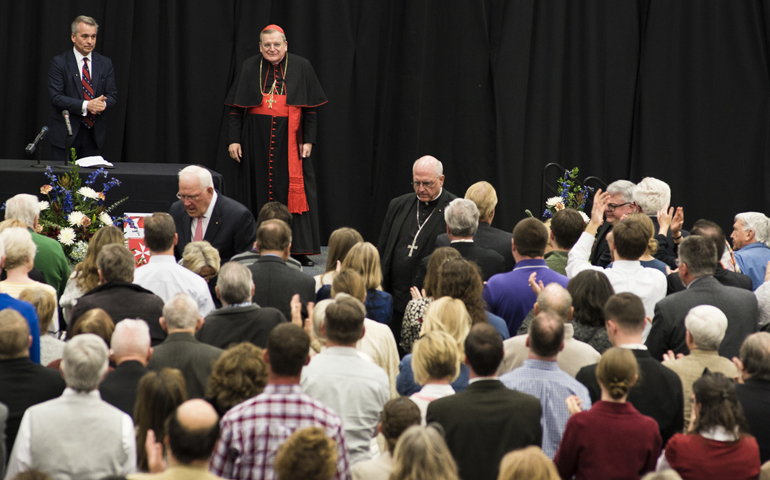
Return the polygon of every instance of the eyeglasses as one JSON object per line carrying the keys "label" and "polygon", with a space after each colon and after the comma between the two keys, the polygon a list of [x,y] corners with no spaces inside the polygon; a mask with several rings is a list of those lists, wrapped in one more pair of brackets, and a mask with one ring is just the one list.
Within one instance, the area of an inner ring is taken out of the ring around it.
{"label": "eyeglasses", "polygon": [[436,180],[432,180],[434,181],[428,182],[413,181],[409,183],[415,188],[423,187],[428,188],[432,187],[436,182]]}
{"label": "eyeglasses", "polygon": [[176,194],[176,196],[179,200],[186,201],[194,202],[198,200],[200,196],[204,193],[202,190],[201,192],[195,195],[183,195],[179,193]]}
{"label": "eyeglasses", "polygon": [[634,202],[625,202],[627,203],[619,204],[607,204],[607,208],[606,206],[607,211],[612,212],[613,212],[618,208],[625,206],[634,204]]}

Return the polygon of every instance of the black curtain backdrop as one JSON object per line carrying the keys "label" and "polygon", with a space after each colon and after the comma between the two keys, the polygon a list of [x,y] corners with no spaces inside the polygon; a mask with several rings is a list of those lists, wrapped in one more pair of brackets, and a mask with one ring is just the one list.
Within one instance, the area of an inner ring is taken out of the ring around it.
{"label": "black curtain backdrop", "polygon": [[[768,160],[770,154],[769,43],[770,1],[698,0],[672,2],[668,0],[357,0],[320,1],[186,0],[27,0],[0,3],[0,82],[4,111],[0,119],[0,158],[24,158],[23,150],[51,115],[46,77],[51,57],[71,48],[70,23],[79,13],[93,16],[100,25],[97,51],[113,59],[120,103],[109,113],[107,146],[102,155],[114,162],[198,163],[222,172],[231,187],[236,180],[236,166],[227,154],[224,97],[244,59],[258,52],[258,31],[275,22],[286,30],[290,50],[311,60],[330,101],[319,109],[319,140],[313,152],[317,174],[322,237],[341,226],[353,226],[375,243],[390,198],[410,191],[411,163],[427,153],[444,161],[447,189],[460,196],[473,181],[489,180],[500,196],[494,224],[509,231],[529,207],[536,215],[542,211],[540,188],[543,165],[552,162],[581,169],[581,178],[592,174],[608,182],[654,176],[671,184],[674,204],[685,206],[686,227],[700,217],[715,220],[729,232],[735,212],[752,210],[767,211],[770,203]],[[46,143],[43,158],[51,157]]]}

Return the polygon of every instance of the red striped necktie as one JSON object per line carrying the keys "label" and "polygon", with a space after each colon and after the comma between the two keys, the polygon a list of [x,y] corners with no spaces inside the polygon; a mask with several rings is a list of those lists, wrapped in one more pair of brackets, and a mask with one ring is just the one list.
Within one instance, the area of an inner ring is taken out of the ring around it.
{"label": "red striped necktie", "polygon": [[[87,102],[94,98],[94,93],[91,81],[91,77],[88,65],[88,58],[83,56],[83,66],[81,79],[83,90],[84,98]],[[83,117],[83,122],[89,129],[93,127],[94,121],[93,115],[87,112],[87,115]]]}

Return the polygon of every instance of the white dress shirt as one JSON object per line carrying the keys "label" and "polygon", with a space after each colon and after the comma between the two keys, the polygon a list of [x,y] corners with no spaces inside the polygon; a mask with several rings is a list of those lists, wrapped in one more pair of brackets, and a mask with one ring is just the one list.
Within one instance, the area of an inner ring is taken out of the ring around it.
{"label": "white dress shirt", "polygon": [[202,230],[202,240],[205,236],[213,211],[215,205],[218,197],[216,190],[215,190],[211,201],[207,209],[202,217],[196,217],[191,219],[191,235],[190,239],[194,241],[196,228],[199,221],[203,221]]}
{"label": "white dress shirt", "polygon": [[[78,75],[82,76],[83,67],[84,63],[84,58],[88,58],[88,64],[89,72],[93,79],[93,70],[92,57],[91,53],[85,56],[84,56],[73,47],[74,55],[78,65]],[[84,100],[82,104],[81,111],[81,116],[86,116],[88,113],[87,109],[88,101]]]}
{"label": "white dress shirt", "polygon": [[198,304],[200,315],[204,317],[216,309],[207,283],[203,278],[177,263],[173,255],[151,255],[148,263],[135,270],[134,283],[154,293],[165,302],[169,301],[174,295],[180,292],[188,293]]}

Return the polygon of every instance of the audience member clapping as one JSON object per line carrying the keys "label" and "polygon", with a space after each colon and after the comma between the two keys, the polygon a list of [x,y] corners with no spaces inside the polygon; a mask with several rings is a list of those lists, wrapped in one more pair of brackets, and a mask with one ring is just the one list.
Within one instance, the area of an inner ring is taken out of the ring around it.
{"label": "audience member clapping", "polygon": [[123,245],[125,241],[123,232],[116,226],[106,226],[98,230],[90,240],[84,260],[77,264],[67,282],[65,290],[60,299],[60,303],[65,321],[70,327],[73,321],[72,312],[79,298],[100,284],[97,261],[98,256],[104,246],[115,243]]}
{"label": "audience member clapping", "polygon": [[[463,345],[472,325],[472,321],[464,304],[461,300],[444,297],[432,302],[429,306],[424,317],[422,331],[423,335],[433,331],[444,331],[454,338],[459,350],[464,351]],[[397,389],[399,394],[409,396],[419,391],[420,387],[415,381],[412,369],[412,354],[408,354],[401,360],[397,382]],[[452,387],[456,392],[464,390],[468,383],[469,373],[467,366],[462,365],[457,379],[452,383]]]}
{"label": "audience member clapping", "polygon": [[279,448],[275,460],[275,471],[277,480],[333,480],[337,472],[337,445],[335,441],[327,437],[323,429],[319,427],[309,427],[294,432]]}
{"label": "audience member clapping", "polygon": [[500,473],[496,480],[561,480],[559,474],[554,464],[543,452],[538,446],[530,446],[525,448],[508,453],[502,460],[500,466]]}
{"label": "audience member clapping", "polygon": [[147,453],[144,447],[150,438],[150,443],[154,444],[156,440],[162,440],[166,434],[164,423],[170,414],[180,405],[187,400],[187,395],[184,378],[179,370],[169,368],[165,368],[157,372],[151,371],[140,380],[137,391],[137,399],[135,404],[134,419],[136,426],[137,464],[139,471],[148,472],[149,468]]}
{"label": "audience member clapping", "polygon": [[727,479],[743,480],[756,479],[760,472],[759,448],[756,439],[748,434],[748,426],[741,406],[735,393],[735,387],[732,380],[719,373],[706,373],[693,384],[693,404],[689,432],[685,434],[676,434],[668,442],[657,464],[657,470],[675,469],[684,480]]}
{"label": "audience member clapping", "polygon": [[735,378],[738,373],[734,364],[726,358],[719,356],[718,350],[727,328],[728,320],[724,313],[716,307],[709,305],[701,305],[691,309],[685,318],[686,342],[690,354],[686,356],[682,354],[676,356],[671,351],[665,355],[662,364],[679,374],[683,387],[685,431],[688,430],[690,416],[692,387],[693,383],[701,377],[706,369],[713,373],[719,372],[730,378]]}
{"label": "audience member clapping", "polygon": [[363,241],[361,234],[353,228],[344,227],[336,230],[329,237],[326,267],[324,273],[313,276],[316,284],[315,289],[317,293],[324,285],[331,285],[333,279],[349,251],[354,245]]}
{"label": "audience member clapping", "polygon": [[563,480],[573,477],[577,479],[621,478],[628,479],[638,478],[643,474],[654,469],[662,445],[662,441],[657,424],[654,420],[641,414],[626,400],[631,389],[639,378],[639,369],[636,359],[630,350],[621,348],[611,348],[603,354],[596,370],[596,375],[601,391],[601,398],[590,410],[582,412],[574,400],[570,400],[570,411],[574,414],[567,423],[562,440],[554,461]]}
{"label": "audience member clapping", "polygon": [[[47,292],[54,300],[55,304],[58,297],[56,289],[50,285],[30,279],[28,274],[33,269],[37,247],[33,241],[30,233],[27,229],[15,227],[3,230],[0,234],[5,246],[5,260],[4,267],[7,274],[6,280],[0,281],[0,292],[5,293],[16,299],[24,289],[31,287],[39,288]],[[55,334],[59,332],[60,327],[57,306],[55,306],[52,321],[49,326],[48,331]],[[46,332],[41,331],[44,336]]]}
{"label": "audience member clapping", "polygon": [[393,465],[390,480],[419,480],[426,479],[459,480],[457,466],[440,432],[434,427],[411,426],[400,437],[393,454]]}
{"label": "audience member clapping", "polygon": [[438,283],[440,267],[448,260],[461,257],[460,253],[452,247],[438,247],[429,257],[424,283],[424,287],[422,291],[417,287],[411,287],[412,298],[406,306],[402,326],[400,345],[403,350],[407,354],[411,352],[413,343],[419,338],[425,312],[429,304],[435,298],[439,298],[436,294]]}
{"label": "audience member clapping", "polygon": [[261,393],[266,386],[268,377],[267,366],[263,358],[263,350],[250,343],[240,343],[227,349],[214,364],[206,392],[206,397],[215,408],[221,418],[229,409],[238,404]]}
{"label": "audience member clapping", "polygon": [[414,344],[411,363],[415,381],[422,387],[419,391],[411,395],[410,399],[420,408],[422,426],[426,424],[425,420],[428,404],[434,400],[455,394],[451,384],[459,375],[462,362],[460,350],[455,339],[447,333],[442,331],[432,331],[425,334]]}
{"label": "audience member clapping", "polygon": [[49,292],[43,289],[35,287],[30,287],[22,291],[19,295],[18,299],[28,302],[34,306],[37,313],[40,330],[43,333],[40,338],[40,364],[45,365],[62,357],[65,343],[54,335],[50,334],[46,334],[52,321],[56,307],[56,302]]}

